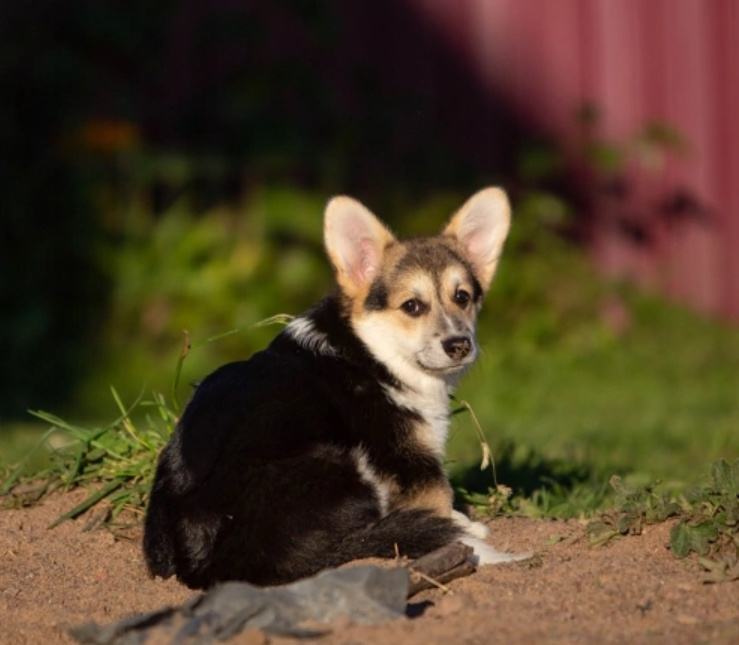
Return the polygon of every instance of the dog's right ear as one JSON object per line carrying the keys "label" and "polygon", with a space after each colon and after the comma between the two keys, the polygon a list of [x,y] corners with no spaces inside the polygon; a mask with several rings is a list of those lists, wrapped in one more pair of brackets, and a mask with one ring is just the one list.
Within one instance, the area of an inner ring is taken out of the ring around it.
{"label": "dog's right ear", "polygon": [[364,288],[368,287],[379,271],[386,248],[395,238],[373,213],[358,201],[346,196],[338,196],[330,200],[326,208],[324,218],[324,242],[330,260],[335,268],[338,283],[346,294],[353,297]]}
{"label": "dog's right ear", "polygon": [[495,273],[505,240],[509,231],[511,215],[510,205],[505,192],[501,188],[490,187],[472,195],[450,221],[442,233],[455,237],[461,245],[484,292],[486,292]]}

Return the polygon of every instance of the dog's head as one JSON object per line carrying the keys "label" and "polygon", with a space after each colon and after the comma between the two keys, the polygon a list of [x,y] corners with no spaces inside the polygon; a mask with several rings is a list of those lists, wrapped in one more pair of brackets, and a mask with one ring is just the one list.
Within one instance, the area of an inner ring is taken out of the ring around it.
{"label": "dog's head", "polygon": [[403,382],[410,384],[429,377],[452,383],[475,359],[478,351],[475,336],[476,318],[484,295],[494,275],[510,223],[510,207],[505,193],[497,188],[488,188],[473,195],[451,219],[438,236],[400,241],[361,203],[344,196],[333,198],[326,208],[324,227],[325,244],[347,307],[353,329],[372,354]]}

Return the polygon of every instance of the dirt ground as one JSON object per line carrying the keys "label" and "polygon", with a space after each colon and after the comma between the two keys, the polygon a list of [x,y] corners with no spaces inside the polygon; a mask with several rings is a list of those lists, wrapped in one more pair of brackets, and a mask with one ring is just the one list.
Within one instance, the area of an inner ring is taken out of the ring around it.
{"label": "dirt ground", "polygon": [[[579,644],[612,643],[681,645],[699,643],[730,645],[739,644],[739,582],[712,585],[702,584],[700,567],[694,560],[677,561],[667,549],[669,525],[649,526],[643,535],[617,540],[604,547],[589,548],[581,523],[504,518],[491,523],[495,546],[514,551],[533,551],[537,554],[531,562],[484,567],[474,575],[451,583],[451,596],[435,590],[414,597],[410,613],[418,616],[373,626],[333,624],[331,633],[314,641],[322,645],[384,644],[390,645],[555,643]],[[66,631],[67,627],[92,620],[105,625],[125,616],[183,602],[193,593],[173,581],[152,580],[146,574],[140,551],[140,531],[130,539],[117,539],[108,530],[82,531],[86,521],[68,522],[50,531],[48,525],[81,498],[80,492],[54,497],[34,509],[0,511],[0,642],[4,645],[53,645],[74,643]],[[255,645],[293,645],[298,641],[248,631],[228,642]]]}

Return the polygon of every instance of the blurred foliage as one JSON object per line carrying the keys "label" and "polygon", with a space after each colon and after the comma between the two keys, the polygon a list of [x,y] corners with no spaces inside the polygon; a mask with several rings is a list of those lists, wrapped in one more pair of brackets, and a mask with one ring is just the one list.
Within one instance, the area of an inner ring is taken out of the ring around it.
{"label": "blurred foliage", "polygon": [[0,303],[3,312],[0,327],[0,353],[7,368],[0,375],[0,416],[16,415],[41,402],[62,406],[93,359],[98,321],[104,310],[108,285],[94,257],[104,232],[91,201],[91,186],[66,139],[101,104],[93,105],[92,95],[103,97],[113,110],[126,109],[131,90],[127,91],[121,74],[110,74],[112,66],[120,70],[147,59],[150,48],[139,49],[138,45],[154,43],[145,26],[156,24],[163,8],[174,3],[158,3],[156,9],[134,1],[125,8],[116,3],[46,1],[30,3],[4,2],[0,22],[0,193],[3,199],[2,216],[3,234],[0,240]]}
{"label": "blurred foliage", "polygon": [[246,357],[264,346],[276,332],[275,328],[251,329],[252,324],[279,313],[297,314],[328,290],[330,283],[330,266],[322,256],[321,237],[322,198],[305,192],[278,188],[256,191],[240,206],[220,206],[197,214],[184,196],[163,215],[153,218],[143,210],[132,208],[119,244],[108,248],[101,260],[113,286],[98,355],[90,377],[79,389],[75,409],[87,417],[105,411],[99,404],[109,383],[116,386],[127,401],[143,390],[169,391],[183,341],[182,331],[189,331],[189,342],[196,344],[234,329],[250,328],[242,333],[234,333],[191,352],[184,365],[184,385],[200,378],[220,363]]}
{"label": "blurred foliage", "polygon": [[[382,213],[401,212],[403,204],[440,190],[468,191],[507,174],[520,128],[501,103],[484,96],[466,71],[403,5],[385,0],[307,4],[299,0],[235,3],[67,0],[29,2],[4,2],[0,22],[0,186],[3,232],[0,238],[0,354],[8,368],[0,374],[0,418],[23,416],[29,407],[71,408],[70,398],[84,399],[90,390],[77,391],[80,380],[134,380],[144,364],[132,349],[132,332],[145,330],[141,354],[151,350],[149,339],[159,338],[154,355],[160,358],[165,330],[184,325],[199,327],[200,321],[169,319],[186,316],[196,296],[222,278],[210,301],[200,301],[204,329],[218,327],[229,304],[225,292],[249,292],[235,311],[237,323],[263,311],[264,301],[298,310],[324,283],[325,269],[300,249],[303,238],[317,239],[319,210],[310,205],[336,191],[349,192],[370,201]],[[160,298],[141,292],[144,266],[161,282],[166,294]],[[100,351],[111,343],[131,361],[115,370]],[[274,288],[265,283],[266,267],[279,251]],[[404,35],[394,51],[382,45],[394,33]],[[280,186],[292,186],[296,195],[279,196]],[[169,268],[151,268],[166,256]],[[146,322],[134,321],[137,306]]]}
{"label": "blurred foliage", "polygon": [[[106,314],[101,323],[95,361],[76,393],[73,409],[85,418],[105,413],[107,387],[114,384],[125,400],[133,400],[143,389],[168,390],[185,329],[194,343],[236,329],[245,330],[201,347],[187,356],[182,385],[197,380],[220,363],[249,356],[268,342],[276,330],[250,328],[254,323],[277,314],[297,315],[332,287],[331,270],[322,245],[322,221],[326,192],[273,183],[252,184],[244,191],[207,209],[202,206],[202,182],[218,185],[233,169],[224,158],[158,152],[138,146],[100,157],[97,152],[86,157],[90,175],[95,175],[94,194],[98,212],[106,227],[106,236],[98,249],[97,262],[111,286]],[[603,284],[592,277],[575,275],[583,260],[565,235],[574,225],[572,205],[545,186],[561,171],[561,164],[553,163],[529,176],[521,170],[514,226],[506,249],[506,261],[492,294],[490,308],[500,310],[486,322],[526,347],[556,341],[580,324],[590,325]],[[367,203],[403,237],[435,233],[470,194],[449,189],[435,191],[420,202],[396,188],[386,211]],[[520,167],[544,166],[539,157],[554,158],[557,148],[540,144],[521,152]],[[151,199],[162,192],[176,196],[163,211],[157,210]],[[108,133],[99,128],[96,135],[108,142],[126,131],[119,127]],[[550,276],[553,267],[573,278],[554,285]]]}
{"label": "blurred foliage", "polygon": [[[506,256],[482,316],[483,335],[515,346],[520,361],[544,348],[610,348],[629,312],[619,292],[597,280],[571,242],[577,237],[581,204],[567,186],[568,152],[524,129],[497,98],[483,92],[469,73],[403,4],[384,0],[325,3],[309,7],[298,0],[244,3],[115,2],[41,0],[6,4],[0,26],[0,185],[4,234],[0,240],[0,352],[9,368],[0,373],[0,417],[22,417],[28,408],[45,408],[80,417],[109,417],[107,388],[113,384],[126,402],[149,390],[168,391],[186,329],[194,343],[279,313],[297,314],[331,286],[330,271],[321,248],[321,217],[325,199],[338,191],[355,194],[402,235],[432,234],[472,191],[495,182],[507,187],[517,210]],[[581,155],[601,178],[621,171],[628,160],[646,149],[666,152],[684,147],[678,134],[664,124],[648,124],[626,142],[601,142],[598,109],[585,105],[578,119],[583,131]],[[223,361],[247,356],[265,344],[274,330],[259,328],[231,335],[192,352],[184,366],[182,389]],[[600,163],[597,147],[614,147],[613,162]],[[395,35],[393,48],[376,46]]]}
{"label": "blurred foliage", "polygon": [[586,102],[577,109],[575,119],[580,128],[581,148],[578,152],[594,171],[603,179],[608,178],[612,179],[626,172],[630,164],[638,163],[643,169],[652,172],[662,170],[669,155],[687,156],[691,150],[690,145],[681,132],[665,121],[651,120],[646,122],[632,134],[617,141],[605,140],[600,133],[602,110],[594,103]]}

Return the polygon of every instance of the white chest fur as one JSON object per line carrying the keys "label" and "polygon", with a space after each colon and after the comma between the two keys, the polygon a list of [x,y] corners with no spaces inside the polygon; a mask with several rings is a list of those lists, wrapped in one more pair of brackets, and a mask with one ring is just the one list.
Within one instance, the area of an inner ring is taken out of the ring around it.
{"label": "white chest fur", "polygon": [[402,389],[387,388],[388,397],[398,406],[409,409],[422,417],[422,423],[418,433],[418,439],[436,456],[440,459],[444,457],[449,425],[449,389],[444,381],[434,378],[424,377],[415,386],[407,386]]}

